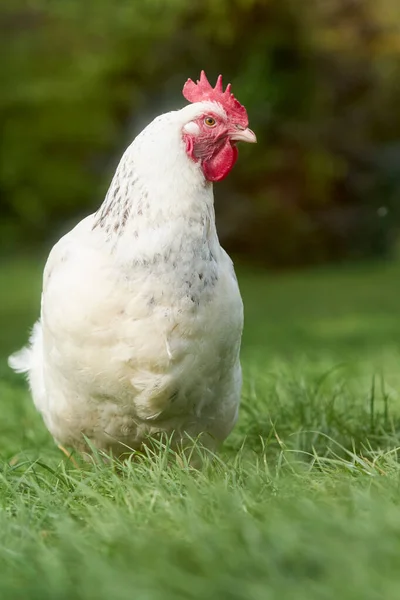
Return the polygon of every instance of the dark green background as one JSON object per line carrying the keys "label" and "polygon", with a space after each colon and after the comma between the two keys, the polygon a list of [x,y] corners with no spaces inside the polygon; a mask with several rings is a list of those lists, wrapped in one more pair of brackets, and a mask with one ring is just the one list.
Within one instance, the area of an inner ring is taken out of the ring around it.
{"label": "dark green background", "polygon": [[157,114],[185,105],[180,91],[185,80],[205,69],[211,81],[221,72],[241,102],[245,104],[259,141],[257,147],[241,148],[241,158],[229,179],[216,187],[218,224],[221,240],[228,250],[249,260],[280,267],[389,254],[394,248],[399,217],[400,56],[400,11],[395,0],[372,1],[326,0],[141,0],[0,0],[0,212],[0,252],[10,254],[40,245],[47,246],[81,216],[93,211],[101,203],[121,152],[141,128]]}

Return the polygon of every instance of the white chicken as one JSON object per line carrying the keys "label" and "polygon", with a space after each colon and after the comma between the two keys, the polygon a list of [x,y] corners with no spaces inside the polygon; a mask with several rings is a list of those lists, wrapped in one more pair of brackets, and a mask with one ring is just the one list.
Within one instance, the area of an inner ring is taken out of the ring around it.
{"label": "white chicken", "polygon": [[197,84],[188,79],[182,93],[190,103],[182,109],[159,116],[142,131],[124,153],[99,212],[85,218],[53,247],[45,267],[40,320],[34,326],[29,346],[10,357],[9,364],[15,371],[27,373],[34,402],[57,444],[84,452],[88,450],[86,438],[97,448],[118,456],[141,448],[149,437],[166,432],[175,447],[201,435],[202,443],[213,449],[230,433],[237,419],[241,390],[241,369],[239,355],[243,322],[243,306],[232,262],[219,243],[215,225],[212,182],[222,180],[230,171],[237,159],[237,141],[256,142],[256,137],[248,127],[247,111],[231,94],[230,85],[223,91],[221,75],[213,89],[203,71]]}

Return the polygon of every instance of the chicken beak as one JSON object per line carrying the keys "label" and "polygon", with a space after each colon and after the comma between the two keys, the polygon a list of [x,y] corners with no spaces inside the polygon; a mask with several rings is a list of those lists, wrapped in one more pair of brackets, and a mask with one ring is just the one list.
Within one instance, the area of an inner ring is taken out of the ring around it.
{"label": "chicken beak", "polygon": [[231,141],[242,141],[250,143],[256,143],[257,141],[256,135],[254,133],[251,129],[248,128],[244,129],[238,129],[233,132],[230,136]]}

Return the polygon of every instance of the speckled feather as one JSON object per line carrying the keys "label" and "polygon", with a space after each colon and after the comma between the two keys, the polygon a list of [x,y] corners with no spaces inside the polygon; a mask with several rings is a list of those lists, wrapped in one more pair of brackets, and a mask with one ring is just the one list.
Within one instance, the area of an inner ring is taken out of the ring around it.
{"label": "speckled feather", "polygon": [[213,448],[229,434],[237,418],[241,388],[239,353],[243,319],[243,307],[231,260],[219,244],[215,226],[212,184],[206,181],[198,164],[187,157],[182,139],[182,127],[207,109],[223,114],[223,108],[214,102],[200,102],[158,117],[135,139],[122,158],[103,203],[97,213],[83,220],[53,247],[45,267],[40,321],[35,325],[29,346],[9,359],[11,366],[18,371],[27,372],[34,402],[57,443],[87,451],[84,435],[99,449],[112,450],[116,455],[140,447],[148,434],[173,433],[177,443],[189,436],[205,435],[202,441]]}

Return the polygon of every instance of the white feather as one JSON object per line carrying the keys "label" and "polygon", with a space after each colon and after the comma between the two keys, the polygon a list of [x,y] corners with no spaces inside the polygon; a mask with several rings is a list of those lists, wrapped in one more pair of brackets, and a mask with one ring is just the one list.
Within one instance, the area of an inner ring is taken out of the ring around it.
{"label": "white feather", "polygon": [[19,351],[15,353],[8,358],[8,364],[11,369],[18,373],[25,373],[29,371],[30,367],[30,363],[31,351],[29,347],[24,347]]}
{"label": "white feather", "polygon": [[194,104],[155,119],[134,141],[124,154],[103,204],[97,213],[86,218],[53,247],[45,268],[42,301],[41,322],[36,324],[28,347],[9,359],[9,365],[18,372],[27,372],[34,401],[56,442],[82,449],[86,447],[82,433],[98,447],[120,453],[128,447],[139,448],[149,434],[174,432],[176,443],[189,436],[206,435],[204,441],[213,447],[229,434],[237,418],[241,387],[239,353],[243,319],[243,307],[231,261],[219,244],[215,226],[212,185],[206,182],[198,164],[187,158],[181,132],[185,125],[207,110],[219,111],[224,116],[223,108],[212,102]]}

